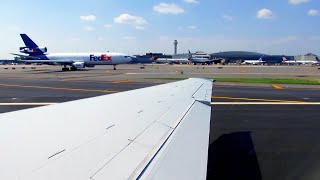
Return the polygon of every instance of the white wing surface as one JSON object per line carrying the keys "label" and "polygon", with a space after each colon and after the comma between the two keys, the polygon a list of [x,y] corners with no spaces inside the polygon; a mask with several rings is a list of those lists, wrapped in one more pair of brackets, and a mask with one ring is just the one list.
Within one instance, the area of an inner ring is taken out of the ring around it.
{"label": "white wing surface", "polygon": [[47,106],[0,114],[0,179],[45,180],[82,180],[152,179],[206,179],[207,153],[208,147],[211,109],[210,104],[211,100],[212,82],[204,79],[189,79],[182,81],[130,91]]}

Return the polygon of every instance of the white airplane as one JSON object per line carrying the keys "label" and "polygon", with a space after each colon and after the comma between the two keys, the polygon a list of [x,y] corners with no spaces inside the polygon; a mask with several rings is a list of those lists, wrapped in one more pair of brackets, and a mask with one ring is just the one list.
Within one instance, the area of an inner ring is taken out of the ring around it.
{"label": "white airplane", "polygon": [[191,78],[187,80],[135,90],[79,100],[35,108],[0,114],[0,179],[7,180],[98,180],[147,179],[164,180],[176,179],[191,180],[195,179],[200,180],[206,180],[211,108],[212,84],[211,80]]}
{"label": "white airplane", "polygon": [[285,57],[283,55],[282,59],[283,59],[282,63],[287,64],[297,64],[298,65],[302,63],[300,63],[295,60],[289,60]]}
{"label": "white airplane", "polygon": [[189,54],[189,58],[188,60],[195,65],[197,64],[201,64],[203,65],[208,64],[212,64],[213,62],[214,61],[207,58],[203,58],[197,57],[199,58],[192,57],[192,55],[190,51],[191,50],[188,50]]}
{"label": "white airplane", "polygon": [[283,59],[282,63],[283,61],[283,63],[292,64],[299,64],[308,65],[312,65],[319,64],[320,62],[317,56],[316,59],[317,60],[302,60],[298,61],[294,60],[287,60],[286,57],[282,57]]}
{"label": "white airplane", "polygon": [[151,55],[151,60],[157,63],[166,64],[187,64],[191,62],[188,59],[184,58],[158,58],[157,56],[153,55]]}
{"label": "white airplane", "polygon": [[265,63],[265,61],[263,61],[263,56],[258,59],[260,60],[243,60],[245,61],[240,64],[253,65],[259,65]]}
{"label": "white airplane", "polygon": [[77,70],[78,68],[93,67],[96,65],[113,65],[116,71],[116,65],[129,63],[132,59],[132,57],[121,53],[108,52],[96,53],[53,53],[47,54],[47,47],[40,47],[35,43],[25,34],[19,34],[25,43],[25,47],[20,47],[20,52],[28,55],[24,55],[12,53],[13,55],[20,56],[25,62],[32,63],[39,63],[53,65],[59,65],[63,66],[62,71],[68,71],[69,69],[67,66],[71,66],[70,67],[70,70]]}
{"label": "white airplane", "polygon": [[159,58],[153,55],[152,55],[151,59],[156,62],[159,63],[177,64],[186,64],[193,63],[194,65],[199,64],[212,64],[213,61],[208,59],[209,58],[196,58],[192,57],[190,50],[189,51],[188,58]]}

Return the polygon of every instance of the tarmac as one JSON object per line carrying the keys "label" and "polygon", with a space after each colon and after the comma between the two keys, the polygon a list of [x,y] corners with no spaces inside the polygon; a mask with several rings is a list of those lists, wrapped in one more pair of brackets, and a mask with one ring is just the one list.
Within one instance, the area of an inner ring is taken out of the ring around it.
{"label": "tarmac", "polygon": [[[319,118],[320,96],[320,86],[279,85],[281,88],[267,84],[215,83],[213,90],[210,135],[210,143],[208,165],[208,179],[319,179],[318,168],[320,164],[319,156],[320,152],[320,123]],[[142,88],[169,82],[168,80],[156,80],[151,78],[168,77],[201,77],[205,78],[222,77],[305,77],[320,78],[319,67],[305,66],[281,66],[277,67],[255,66],[224,66],[220,68],[220,66],[156,65],[124,65],[118,66],[116,71],[112,70],[113,67],[103,66],[78,71],[62,72],[60,67],[42,66],[0,66],[0,113],[80,99]]]}

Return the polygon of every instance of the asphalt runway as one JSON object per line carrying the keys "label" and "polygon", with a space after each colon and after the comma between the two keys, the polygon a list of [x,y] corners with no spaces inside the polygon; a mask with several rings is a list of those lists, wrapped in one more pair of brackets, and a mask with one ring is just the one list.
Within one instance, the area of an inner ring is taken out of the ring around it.
{"label": "asphalt runway", "polygon": [[[300,88],[288,88],[278,89],[271,87],[259,87],[238,85],[217,85],[213,86],[212,115],[208,168],[208,179],[313,179],[318,179],[318,168],[320,164],[319,156],[320,152],[320,127],[319,108],[320,96],[319,89],[315,88],[304,89]],[[123,79],[123,74],[115,72],[105,74],[105,69],[88,73],[85,71],[74,74],[63,73],[58,75],[45,72],[23,72],[8,74],[0,77],[0,113],[39,106],[31,103],[56,103],[136,89],[155,85],[163,82],[134,81],[129,77]],[[117,78],[107,78],[117,76]],[[244,104],[249,102],[254,104]]]}

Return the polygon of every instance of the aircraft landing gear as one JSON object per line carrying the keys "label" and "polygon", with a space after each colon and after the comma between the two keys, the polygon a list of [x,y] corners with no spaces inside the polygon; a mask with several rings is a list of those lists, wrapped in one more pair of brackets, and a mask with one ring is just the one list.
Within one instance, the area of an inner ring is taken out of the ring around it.
{"label": "aircraft landing gear", "polygon": [[62,71],[69,71],[69,67],[68,69],[65,64],[64,67],[63,66]]}
{"label": "aircraft landing gear", "polygon": [[113,70],[116,70],[116,66],[115,64]]}
{"label": "aircraft landing gear", "polygon": [[76,71],[78,69],[76,67],[72,66],[70,68],[71,71]]}

